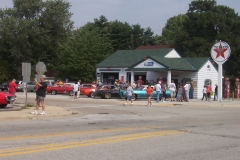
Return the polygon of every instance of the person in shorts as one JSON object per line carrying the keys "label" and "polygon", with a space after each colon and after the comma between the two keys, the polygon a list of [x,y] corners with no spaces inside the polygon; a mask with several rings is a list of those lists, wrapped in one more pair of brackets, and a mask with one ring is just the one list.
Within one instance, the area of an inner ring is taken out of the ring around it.
{"label": "person in shorts", "polygon": [[175,101],[176,91],[176,86],[174,82],[174,80],[172,80],[169,86],[169,87],[171,94],[171,102],[174,101]]}
{"label": "person in shorts", "polygon": [[133,89],[129,83],[125,84],[127,85],[127,91],[126,89],[127,95],[126,101],[123,105],[125,106],[128,102],[129,101],[131,101],[131,105],[133,105],[132,98],[133,93]]}
{"label": "person in shorts", "polygon": [[30,113],[33,114],[38,114],[38,109],[41,102],[42,108],[42,112],[39,114],[44,115],[45,115],[45,108],[44,99],[46,95],[47,82],[45,82],[45,78],[46,78],[43,74],[40,78],[41,83],[40,81],[39,83],[35,77],[34,81],[35,83],[38,88],[36,92],[36,107],[34,111]]}
{"label": "person in shorts", "polygon": [[152,104],[151,99],[153,94],[153,90],[150,83],[149,85],[148,83],[148,88],[147,86],[146,92],[148,96],[148,102],[147,106],[150,106],[148,105],[152,106]]}

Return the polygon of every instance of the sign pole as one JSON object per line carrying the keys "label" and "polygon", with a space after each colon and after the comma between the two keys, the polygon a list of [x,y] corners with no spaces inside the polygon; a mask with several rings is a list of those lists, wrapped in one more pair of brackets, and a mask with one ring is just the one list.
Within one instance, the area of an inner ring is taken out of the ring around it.
{"label": "sign pole", "polygon": [[222,64],[218,64],[218,94],[217,98],[218,96],[218,101],[221,102],[222,102]]}
{"label": "sign pole", "polygon": [[220,41],[213,45],[213,47],[211,49],[211,56],[214,61],[218,64],[218,93],[216,94],[218,94],[217,98],[218,96],[218,101],[221,102],[222,102],[222,89],[223,91],[222,86],[223,88],[222,83],[222,67],[223,63],[225,63],[229,57],[231,53],[231,51],[230,47],[226,42]]}
{"label": "sign pole", "polygon": [[24,92],[25,92],[26,97],[25,102],[25,104],[26,108],[28,104],[27,93],[27,84],[26,82],[26,87]]}

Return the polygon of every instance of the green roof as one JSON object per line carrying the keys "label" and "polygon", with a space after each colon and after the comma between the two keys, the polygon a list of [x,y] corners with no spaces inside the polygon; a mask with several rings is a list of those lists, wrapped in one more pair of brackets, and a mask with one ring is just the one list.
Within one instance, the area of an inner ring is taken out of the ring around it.
{"label": "green roof", "polygon": [[[96,67],[101,68],[105,68],[109,67],[114,68],[120,68],[125,67],[130,69],[127,70],[142,71],[152,71],[167,70],[171,70],[192,71],[198,71],[209,59],[209,57],[205,57],[183,58],[164,58],[165,56],[173,50],[173,48],[165,48],[164,49],[160,49],[138,50],[119,50],[114,53],[96,66]],[[136,66],[147,59],[148,58],[149,58],[155,61],[161,65],[165,67],[166,68],[133,68]]]}
{"label": "green roof", "polygon": [[100,68],[103,67],[113,67],[111,68],[118,67],[129,67],[144,59],[149,56],[155,56],[163,58],[164,57],[170,52],[174,49],[172,48],[165,48],[163,49],[158,49],[140,50],[119,50],[114,53],[96,66],[96,67]]}
{"label": "green roof", "polygon": [[201,69],[205,63],[209,60],[210,57],[195,57],[191,58],[187,57],[189,58],[183,58],[197,70]]}
{"label": "green roof", "polygon": [[149,71],[154,71],[159,70],[157,71],[164,70],[173,70],[190,71],[198,71],[209,59],[209,57],[204,57],[186,58],[164,58],[156,56],[150,56],[146,57],[149,58],[155,61],[166,68],[134,68],[136,65],[144,61],[144,60],[141,61],[134,65],[129,68],[129,70],[140,71],[140,70],[144,71],[148,70]]}

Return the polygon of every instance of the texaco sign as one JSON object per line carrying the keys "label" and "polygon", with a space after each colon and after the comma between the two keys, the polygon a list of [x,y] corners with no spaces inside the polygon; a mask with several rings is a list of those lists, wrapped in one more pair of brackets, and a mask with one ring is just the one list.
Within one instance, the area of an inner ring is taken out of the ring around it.
{"label": "texaco sign", "polygon": [[221,41],[217,43],[211,48],[211,56],[214,61],[218,64],[222,64],[227,61],[227,60],[229,57],[231,53],[231,51],[230,46],[225,42]]}

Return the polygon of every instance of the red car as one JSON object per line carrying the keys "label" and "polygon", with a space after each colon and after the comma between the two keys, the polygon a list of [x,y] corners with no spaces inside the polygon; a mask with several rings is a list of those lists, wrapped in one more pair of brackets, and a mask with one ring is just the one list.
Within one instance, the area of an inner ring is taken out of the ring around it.
{"label": "red car", "polygon": [[97,84],[83,84],[80,89],[80,93],[89,97],[93,97],[91,98],[95,97],[96,85]]}
{"label": "red car", "polygon": [[0,108],[4,108],[9,104],[15,101],[16,97],[12,94],[7,92],[0,92]]}
{"label": "red car", "polygon": [[47,86],[47,90],[46,88],[47,93],[51,93],[52,95],[61,94],[69,94],[71,97],[74,93],[73,92],[73,87],[69,84],[65,84],[61,86],[57,85],[59,86]]}

